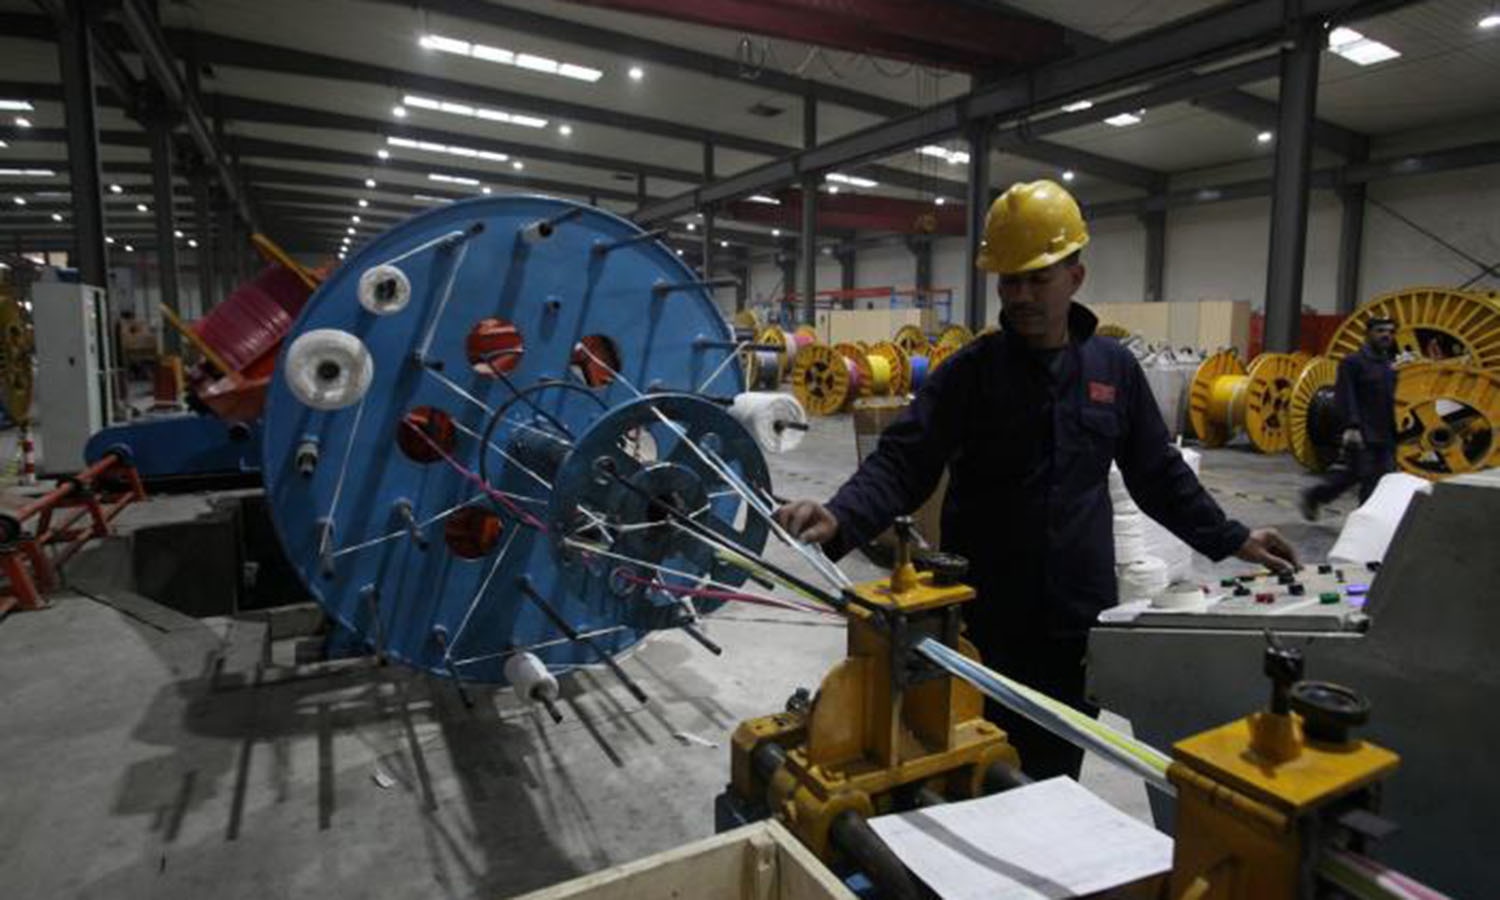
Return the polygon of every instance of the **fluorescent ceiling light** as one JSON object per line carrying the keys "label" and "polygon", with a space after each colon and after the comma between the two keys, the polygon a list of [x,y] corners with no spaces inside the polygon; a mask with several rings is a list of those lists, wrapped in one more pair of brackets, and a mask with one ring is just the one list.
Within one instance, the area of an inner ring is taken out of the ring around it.
{"label": "fluorescent ceiling light", "polygon": [[696,224],[689,222],[686,227],[689,232],[692,232],[696,230]]}
{"label": "fluorescent ceiling light", "polygon": [[114,194],[120,194],[123,192],[123,188],[118,184],[111,184],[109,187],[110,192]]}
{"label": "fluorescent ceiling light", "polygon": [[14,204],[22,206],[26,205],[26,201],[23,197],[19,196],[14,196]]}
{"label": "fluorescent ceiling light", "polygon": [[408,115],[406,108],[399,105],[393,108],[392,113],[396,118],[404,118]]}
{"label": "fluorescent ceiling light", "polygon": [[112,245],[115,243],[115,239],[110,236],[105,236],[105,240],[107,244]]}
{"label": "fluorescent ceiling light", "polygon": [[7,148],[9,146],[7,142],[0,140],[0,149]]}
{"label": "fluorescent ceiling light", "polygon": [[572,127],[567,124],[561,124],[558,129],[558,133],[562,136],[566,137],[572,135]]}
{"label": "fluorescent ceiling light", "polygon": [[1090,109],[1094,104],[1089,100],[1085,99],[1066,104],[1061,107],[1061,110],[1065,112],[1078,112]]}
{"label": "fluorescent ceiling light", "polygon": [[184,237],[184,233],[180,230],[174,230],[174,237],[178,239],[182,239]]}
{"label": "fluorescent ceiling light", "polygon": [[472,186],[476,186],[480,183],[478,179],[461,176],[456,176],[439,173],[430,173],[428,178],[433,181]]}
{"label": "fluorescent ceiling light", "polygon": [[524,163],[520,160],[514,160],[512,163],[513,170],[520,171],[524,169]]}
{"label": "fluorescent ceiling light", "polygon": [[628,71],[628,76],[631,80],[638,81],[642,80],[644,76],[644,70],[639,66],[632,66]]}
{"label": "fluorescent ceiling light", "polygon": [[855,176],[851,176],[836,172],[830,172],[825,175],[826,180],[855,187],[866,188],[873,188],[879,186],[877,181]]}
{"label": "fluorescent ceiling light", "polygon": [[748,196],[747,200],[751,202],[770,205],[781,205],[781,200],[767,195],[759,194]]}
{"label": "fluorescent ceiling light", "polygon": [[195,239],[188,239],[188,246],[191,248],[198,248],[198,241]]}
{"label": "fluorescent ceiling light", "polygon": [[778,228],[773,228],[771,233],[773,237],[779,237],[781,234],[781,230]]}
{"label": "fluorescent ceiling light", "polygon": [[358,206],[361,208],[367,208],[369,205],[369,201],[365,199],[358,199]]}
{"label": "fluorescent ceiling light", "polygon": [[829,194],[837,194],[841,188],[836,184],[828,184],[827,189]]}
{"label": "fluorescent ceiling light", "polygon": [[351,215],[350,221],[358,225],[361,221],[361,217],[357,215]]}
{"label": "fluorescent ceiling light", "polygon": [[377,187],[377,182],[373,179],[366,179],[364,183],[367,188],[373,189]]}
{"label": "fluorescent ceiling light", "polygon": [[488,186],[484,186],[480,189],[484,195],[488,195],[492,193],[492,189]]}
{"label": "fluorescent ceiling light", "polygon": [[355,228],[350,227],[346,229],[348,235],[353,235],[357,233]]}
{"label": "fluorescent ceiling light", "polygon": [[33,111],[34,107],[29,101],[23,100],[0,99],[0,110],[11,111]]}
{"label": "fluorescent ceiling light", "polygon": [[935,205],[940,206],[944,206],[946,201],[944,197],[939,196],[934,199]]}
{"label": "fluorescent ceiling light", "polygon": [[535,128],[545,128],[549,121],[538,117],[457,103],[418,96],[408,95],[402,99],[405,106],[486,120]]}
{"label": "fluorescent ceiling light", "polygon": [[59,213],[54,212],[51,217],[53,221],[58,222],[63,222],[63,216]]}
{"label": "fluorescent ceiling light", "polygon": [[464,56],[497,64],[514,66],[532,71],[593,83],[602,77],[603,71],[586,66],[556,60],[535,54],[519,53],[509,50],[437,35],[428,34],[421,37],[418,43],[424,48]]}
{"label": "fluorescent ceiling light", "polygon": [[951,164],[967,164],[970,159],[970,154],[962,150],[953,150],[937,145],[927,145],[918,149],[918,153],[944,159]]}
{"label": "fluorescent ceiling light", "polygon": [[452,202],[451,198],[438,197],[422,194],[413,194],[412,198],[420,201],[438,203],[448,203]]}
{"label": "fluorescent ceiling light", "polygon": [[1107,118],[1103,120],[1106,124],[1116,127],[1124,127],[1140,123],[1145,110],[1141,110],[1136,113],[1125,112]]}
{"label": "fluorescent ceiling light", "polygon": [[44,177],[52,177],[56,175],[55,171],[50,169],[16,168],[0,168],[0,176]]}
{"label": "fluorescent ceiling light", "polygon": [[1076,173],[1072,170],[1064,170],[1061,174],[1062,179],[1066,182],[1072,182],[1076,177]]}
{"label": "fluorescent ceiling light", "polygon": [[376,151],[377,158],[384,160],[389,158],[389,152],[383,148]]}
{"label": "fluorescent ceiling light", "polygon": [[14,123],[17,127],[28,128],[32,127],[32,122],[25,117],[18,116],[14,118]]}
{"label": "fluorescent ceiling light", "polygon": [[1478,24],[1479,29],[1492,29],[1500,26],[1500,13],[1492,13],[1479,20]]}
{"label": "fluorescent ceiling light", "polygon": [[135,208],[140,212],[144,213],[150,211],[147,205],[143,203],[138,203]]}
{"label": "fluorescent ceiling light", "polygon": [[134,252],[135,248],[130,244],[126,244],[124,248],[126,252]]}
{"label": "fluorescent ceiling light", "polygon": [[1273,140],[1274,136],[1273,132],[1269,131],[1262,131],[1257,134],[1256,139],[1258,143],[1264,144],[1269,143]]}
{"label": "fluorescent ceiling light", "polygon": [[[506,154],[474,149],[466,147],[423,141],[418,141],[405,138],[391,136],[386,139],[389,146],[420,150],[425,152],[442,153],[467,158],[472,158],[500,162],[508,161],[510,157]],[[387,152],[382,150],[382,155]]]}
{"label": "fluorescent ceiling light", "polygon": [[720,240],[720,244],[722,248],[728,248],[730,243],[726,240]]}
{"label": "fluorescent ceiling light", "polygon": [[1381,42],[1367,38],[1359,32],[1343,26],[1334,29],[1329,35],[1328,48],[1331,52],[1359,65],[1366,66],[1401,57],[1400,52]]}

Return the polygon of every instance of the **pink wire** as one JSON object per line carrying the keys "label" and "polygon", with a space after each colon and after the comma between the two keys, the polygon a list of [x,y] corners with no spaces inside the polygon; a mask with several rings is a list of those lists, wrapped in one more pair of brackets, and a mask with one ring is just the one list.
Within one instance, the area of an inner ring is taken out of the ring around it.
{"label": "pink wire", "polygon": [[500,503],[523,523],[543,532],[548,530],[545,524],[514,503],[511,496],[494,488],[478,475],[460,463],[429,436],[419,427],[403,424],[403,426],[416,434],[444,459],[454,469],[465,478],[476,485],[488,496]]}

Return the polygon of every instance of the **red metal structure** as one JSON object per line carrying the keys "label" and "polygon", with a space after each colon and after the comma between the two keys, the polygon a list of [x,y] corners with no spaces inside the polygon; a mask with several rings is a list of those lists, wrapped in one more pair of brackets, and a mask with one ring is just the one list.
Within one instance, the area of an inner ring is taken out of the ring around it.
{"label": "red metal structure", "polygon": [[134,466],[121,455],[111,453],[74,476],[59,480],[57,487],[13,513],[0,514],[0,571],[7,581],[0,593],[0,617],[16,609],[33,610],[46,606],[45,593],[59,586],[58,570],[90,540],[109,534],[109,525],[128,504],[145,499],[145,490]]}

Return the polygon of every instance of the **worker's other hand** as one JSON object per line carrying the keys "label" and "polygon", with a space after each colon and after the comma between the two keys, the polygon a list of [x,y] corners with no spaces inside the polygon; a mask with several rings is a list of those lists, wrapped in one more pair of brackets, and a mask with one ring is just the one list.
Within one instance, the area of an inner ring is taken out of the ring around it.
{"label": "worker's other hand", "polygon": [[1237,558],[1248,562],[1260,564],[1277,573],[1293,573],[1300,567],[1295,550],[1274,528],[1262,528],[1251,531],[1245,542],[1236,553]]}
{"label": "worker's other hand", "polygon": [[1361,432],[1356,428],[1349,428],[1344,431],[1342,437],[1342,442],[1345,447],[1358,449],[1363,447],[1364,441]]}
{"label": "worker's other hand", "polygon": [[838,533],[839,523],[835,516],[824,506],[813,501],[800,500],[790,502],[777,509],[774,514],[776,521],[794,537],[807,543],[822,544],[832,539]]}

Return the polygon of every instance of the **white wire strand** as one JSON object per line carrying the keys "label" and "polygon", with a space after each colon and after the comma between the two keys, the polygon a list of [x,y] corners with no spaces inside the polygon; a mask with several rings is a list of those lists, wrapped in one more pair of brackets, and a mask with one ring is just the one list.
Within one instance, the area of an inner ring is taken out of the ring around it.
{"label": "white wire strand", "polygon": [[447,306],[451,298],[458,274],[466,257],[470,244],[465,241],[460,247],[456,258],[450,269],[445,287],[437,308],[422,341],[417,354],[419,360],[425,361],[433,339],[435,332],[444,316]]}
{"label": "white wire strand", "polygon": [[452,639],[447,642],[444,651],[444,659],[446,664],[452,665],[452,651],[458,644],[478,604],[485,594],[491,581],[506,557],[520,529],[512,529],[510,534],[475,593]]}
{"label": "white wire strand", "polygon": [[413,256],[440,244],[465,237],[465,232],[461,230],[454,230],[415,247],[381,263],[376,266],[392,266]]}

